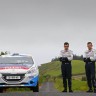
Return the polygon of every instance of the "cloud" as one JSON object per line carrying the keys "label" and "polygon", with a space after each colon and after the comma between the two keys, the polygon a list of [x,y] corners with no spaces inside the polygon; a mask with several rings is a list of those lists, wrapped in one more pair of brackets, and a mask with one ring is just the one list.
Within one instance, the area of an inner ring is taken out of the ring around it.
{"label": "cloud", "polygon": [[92,41],[94,45],[95,48],[96,46],[95,38],[96,34],[96,7],[95,5],[96,1],[94,0],[2,0],[0,3],[0,43],[1,45],[0,49],[3,50],[17,51],[23,53],[33,53],[34,57],[35,57],[37,62],[40,63],[48,62],[49,61],[54,57],[58,55],[60,50],[63,49],[63,43],[67,40],[70,44],[70,49],[71,49],[77,54],[82,54],[85,49],[86,51],[86,44],[88,41]]}

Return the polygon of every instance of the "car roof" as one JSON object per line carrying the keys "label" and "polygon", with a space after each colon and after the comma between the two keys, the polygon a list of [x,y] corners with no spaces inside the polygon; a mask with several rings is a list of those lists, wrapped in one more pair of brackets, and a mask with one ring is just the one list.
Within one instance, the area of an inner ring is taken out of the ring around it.
{"label": "car roof", "polygon": [[15,54],[16,53],[12,54],[3,55],[0,57],[33,57],[30,55],[18,54],[17,53]]}

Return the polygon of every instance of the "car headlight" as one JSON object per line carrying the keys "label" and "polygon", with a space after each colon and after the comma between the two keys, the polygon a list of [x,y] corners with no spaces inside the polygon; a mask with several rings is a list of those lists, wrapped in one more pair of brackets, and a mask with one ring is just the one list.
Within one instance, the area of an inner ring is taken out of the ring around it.
{"label": "car headlight", "polygon": [[32,74],[37,73],[38,69],[37,68],[34,68],[30,69],[28,72],[27,70],[27,74]]}
{"label": "car headlight", "polygon": [[2,74],[0,72],[0,77],[2,77]]}

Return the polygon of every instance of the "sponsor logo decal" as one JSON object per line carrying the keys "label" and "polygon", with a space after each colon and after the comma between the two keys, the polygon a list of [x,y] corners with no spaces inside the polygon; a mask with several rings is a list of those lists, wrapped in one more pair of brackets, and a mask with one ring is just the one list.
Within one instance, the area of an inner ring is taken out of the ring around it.
{"label": "sponsor logo decal", "polygon": [[20,66],[9,66],[7,67],[0,67],[0,70],[11,69],[21,69],[28,70],[29,68],[28,67]]}

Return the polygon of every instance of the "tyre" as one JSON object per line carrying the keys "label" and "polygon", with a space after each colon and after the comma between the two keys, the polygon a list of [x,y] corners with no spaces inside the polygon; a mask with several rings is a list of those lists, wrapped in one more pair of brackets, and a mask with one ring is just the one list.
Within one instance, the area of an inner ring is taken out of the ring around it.
{"label": "tyre", "polygon": [[30,88],[30,89],[34,91],[32,92],[39,92],[39,84],[37,82],[37,86]]}
{"label": "tyre", "polygon": [[3,93],[4,89],[2,88],[0,88],[0,93]]}

